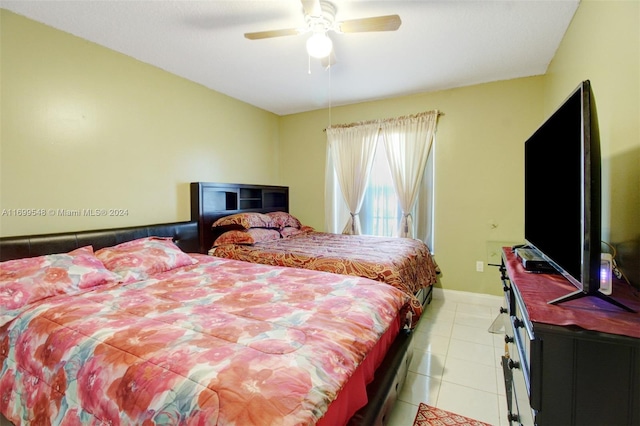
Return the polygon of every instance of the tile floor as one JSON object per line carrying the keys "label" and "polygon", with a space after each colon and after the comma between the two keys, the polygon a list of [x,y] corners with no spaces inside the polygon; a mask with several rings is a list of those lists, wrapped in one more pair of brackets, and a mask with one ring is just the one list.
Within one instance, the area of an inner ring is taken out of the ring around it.
{"label": "tile floor", "polygon": [[434,298],[427,308],[414,332],[413,343],[413,357],[406,380],[389,420],[389,426],[412,426],[420,402],[494,425],[508,425],[505,391],[500,358],[504,351],[504,331],[501,327],[498,333],[490,333],[489,329],[498,315],[503,302],[503,297],[460,292],[449,292],[435,289]]}

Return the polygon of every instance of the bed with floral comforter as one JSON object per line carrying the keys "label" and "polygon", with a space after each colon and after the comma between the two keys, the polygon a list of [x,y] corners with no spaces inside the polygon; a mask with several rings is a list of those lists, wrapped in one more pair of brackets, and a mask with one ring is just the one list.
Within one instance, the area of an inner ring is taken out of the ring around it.
{"label": "bed with floral comforter", "polygon": [[398,313],[406,308],[407,296],[399,290],[363,278],[291,268],[283,268],[200,255],[183,256],[145,240],[144,247],[152,258],[169,257],[161,268],[137,254],[95,253],[103,263],[94,261],[92,252],[72,253],[69,260],[47,256],[19,265],[4,261],[0,270],[0,412],[15,424],[230,425],[291,425],[334,424],[330,406],[382,337],[392,341],[400,324]]}
{"label": "bed with floral comforter", "polygon": [[435,283],[437,278],[437,268],[427,246],[420,240],[405,238],[390,238],[361,235],[349,235],[326,233],[308,230],[276,239],[266,239],[249,244],[228,244],[216,245],[209,251],[210,255],[256,263],[316,270],[363,277],[386,283],[410,295],[415,324],[422,313],[422,305],[414,296],[418,291]]}

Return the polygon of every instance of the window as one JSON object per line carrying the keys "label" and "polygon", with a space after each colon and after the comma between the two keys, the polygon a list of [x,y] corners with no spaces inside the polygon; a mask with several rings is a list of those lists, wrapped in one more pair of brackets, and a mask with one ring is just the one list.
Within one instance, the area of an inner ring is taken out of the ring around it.
{"label": "window", "polygon": [[393,184],[392,178],[388,164],[384,145],[380,140],[377,145],[373,164],[360,213],[360,217],[362,229],[362,233],[367,235],[390,236],[398,236],[398,226],[402,214]]}
{"label": "window", "polygon": [[[383,142],[379,141],[377,145],[375,157],[360,213],[362,234],[384,236],[397,236],[402,212],[395,192]],[[418,197],[412,213],[415,230],[415,237],[424,241],[433,251],[434,190],[433,192],[434,174],[435,136],[422,181]]]}
{"label": "window", "polygon": [[[334,126],[327,129],[327,157],[325,181],[325,229],[330,232],[358,233],[383,236],[409,236],[422,240],[433,249],[434,243],[433,225],[434,221],[435,135],[437,120],[441,113],[434,110],[418,114],[391,119]],[[413,202],[410,218],[410,229],[399,229],[400,223],[405,224],[401,206],[409,207]],[[344,186],[345,194],[341,190],[333,160],[334,155],[338,157],[340,180]],[[400,191],[396,195],[396,186],[392,183],[397,174]],[[392,168],[387,159],[388,154],[392,155]],[[379,134],[381,139],[375,144]]]}

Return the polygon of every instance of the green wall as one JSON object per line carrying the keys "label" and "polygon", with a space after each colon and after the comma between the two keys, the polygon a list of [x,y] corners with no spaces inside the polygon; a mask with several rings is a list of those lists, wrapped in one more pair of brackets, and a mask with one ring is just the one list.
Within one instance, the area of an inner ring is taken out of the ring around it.
{"label": "green wall", "polygon": [[439,120],[436,152],[435,257],[443,272],[438,286],[449,289],[482,293],[500,294],[496,270],[485,267],[485,272],[475,272],[476,262],[497,263],[500,245],[518,243],[523,241],[523,142],[560,104],[582,80],[590,78],[597,98],[603,154],[603,238],[615,244],[624,270],[635,283],[639,282],[640,140],[638,127],[640,99],[640,72],[638,66],[640,55],[640,1],[595,1],[583,0],[546,74],[542,76],[505,81],[348,106],[283,117],[281,121],[281,168],[283,181],[291,185],[293,211],[315,227],[324,227],[323,189],[326,142],[322,130],[330,123],[347,123],[376,118],[394,117],[437,108],[446,114]]}
{"label": "green wall", "polygon": [[324,173],[326,150],[326,139],[322,130],[327,127],[329,114],[334,124],[410,114],[437,108],[444,113],[438,123],[435,164],[435,257],[443,272],[439,285],[450,289],[498,294],[497,275],[495,268],[485,267],[485,272],[476,272],[476,262],[499,263],[500,246],[521,242],[523,235],[523,142],[539,124],[542,118],[542,78],[535,77],[480,85],[362,104],[333,108],[329,111],[317,111],[283,117],[281,121],[280,159],[283,180],[291,186],[291,210],[306,222],[319,229],[324,229]]}
{"label": "green wall", "polygon": [[443,271],[438,286],[448,289],[500,295],[496,269],[485,267],[485,272],[475,272],[476,261],[499,262],[499,247],[523,241],[523,142],[583,79],[591,79],[597,101],[604,159],[604,213],[605,237],[619,248],[626,272],[637,278],[640,200],[640,140],[639,1],[582,1],[546,75],[498,82],[339,107],[279,117],[123,55],[2,10],[0,14],[0,209],[35,208],[39,209],[128,208],[127,217],[24,217],[0,216],[0,236],[100,228],[189,219],[188,181],[209,181],[278,184],[291,186],[291,211],[304,222],[319,229],[324,229],[325,134],[322,130],[331,124],[398,116],[434,109],[445,112],[438,125],[436,161],[435,257]]}
{"label": "green wall", "polygon": [[[221,94],[126,56],[4,10],[0,10],[1,51],[0,82],[1,97],[0,104],[0,211],[7,209],[0,219],[0,235],[4,236],[114,227],[185,220],[189,220],[189,181],[204,181],[279,184],[278,144],[279,140],[278,116]],[[9,214],[15,209],[40,209],[49,210],[104,209],[127,209],[127,215],[117,217],[57,216],[19,217]]]}
{"label": "green wall", "polygon": [[635,286],[640,288],[640,1],[612,1],[582,0],[571,25],[549,68],[544,80],[545,97],[544,110],[548,116],[581,80],[590,79],[597,107],[603,162],[602,166],[603,240],[613,244],[618,252],[618,262],[623,271]]}

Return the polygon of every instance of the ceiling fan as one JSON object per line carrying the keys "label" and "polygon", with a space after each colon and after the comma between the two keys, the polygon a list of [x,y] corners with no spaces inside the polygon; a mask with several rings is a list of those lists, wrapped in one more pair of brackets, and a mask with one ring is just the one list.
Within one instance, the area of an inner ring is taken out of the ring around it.
{"label": "ceiling fan", "polygon": [[305,23],[304,27],[245,33],[247,39],[253,40],[285,36],[297,35],[309,32],[313,33],[307,41],[307,52],[313,57],[329,60],[328,65],[332,65],[335,61],[332,42],[327,33],[331,31],[342,33],[349,33],[383,31],[395,31],[400,27],[401,21],[399,15],[390,15],[356,19],[336,22],[335,18],[337,9],[331,2],[324,0],[301,0],[303,8]]}

